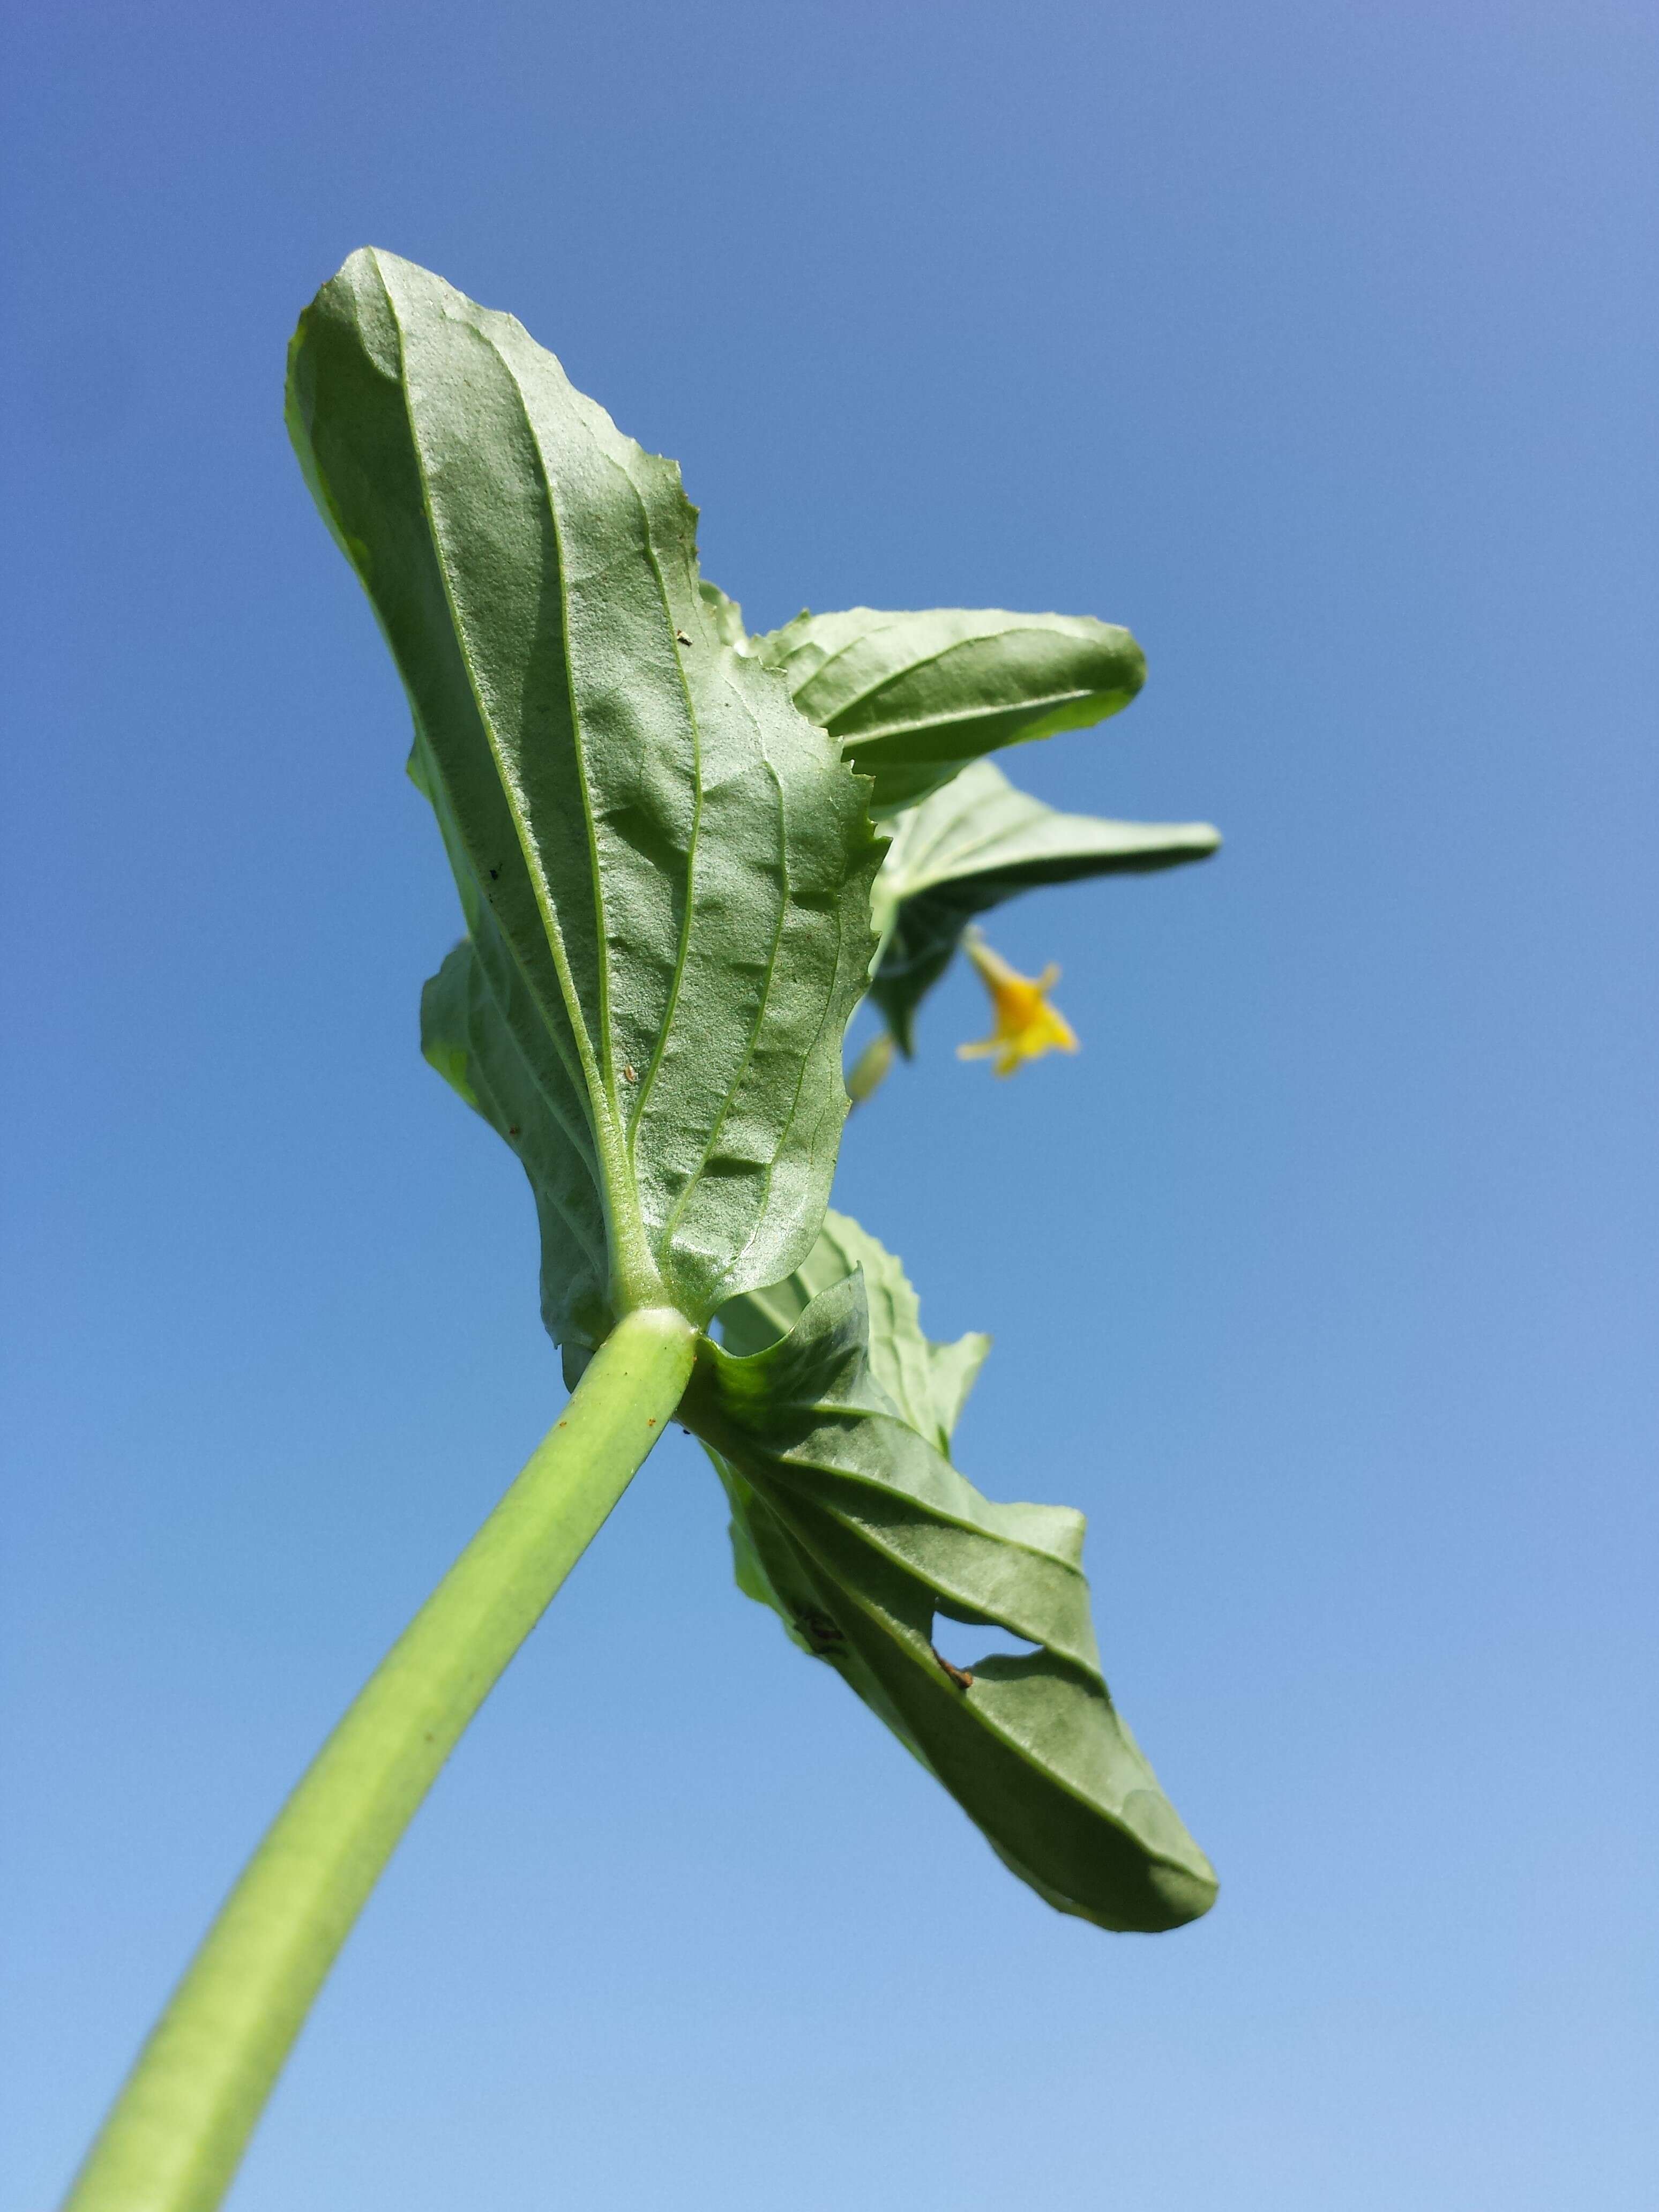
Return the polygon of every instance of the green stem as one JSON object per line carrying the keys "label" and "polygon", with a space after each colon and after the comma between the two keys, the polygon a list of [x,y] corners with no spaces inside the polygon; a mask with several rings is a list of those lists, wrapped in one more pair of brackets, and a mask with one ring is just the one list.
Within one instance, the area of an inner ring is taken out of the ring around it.
{"label": "green stem", "polygon": [[696,1333],[679,1314],[657,1309],[629,1315],[593,1358],[560,1419],[351,1706],[279,1814],[225,1903],[145,2046],[64,2203],[64,2212],[208,2212],[219,2204],[307,2010],[374,1885],[452,1748],[672,1418],[691,1370]]}

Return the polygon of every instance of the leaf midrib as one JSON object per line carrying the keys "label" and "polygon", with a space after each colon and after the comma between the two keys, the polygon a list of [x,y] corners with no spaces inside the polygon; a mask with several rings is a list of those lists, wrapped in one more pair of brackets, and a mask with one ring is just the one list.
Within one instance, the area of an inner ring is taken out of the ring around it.
{"label": "leaf midrib", "polygon": [[[876,686],[847,708],[838,709],[831,722],[823,726],[845,745],[859,748],[899,736],[953,727],[970,731],[975,725],[1014,715],[1034,716],[1066,705],[1097,699],[1107,700],[1119,696],[1117,690],[1083,687],[1039,695],[1025,695],[1005,703],[931,715],[915,715],[848,731],[843,726],[846,716],[866,699],[876,697],[902,679],[896,676]],[[907,678],[914,671],[907,668],[902,674]]]}
{"label": "leaf midrib", "polygon": [[[868,700],[878,698],[884,690],[925,669],[934,667],[953,653],[1017,635],[1033,634],[1052,637],[1061,634],[1048,630],[1042,623],[1013,619],[1001,625],[948,641],[932,652],[897,670],[882,674],[836,709],[833,720],[837,723]],[[867,629],[825,657],[802,684],[803,691],[817,683],[824,673],[869,641],[899,627],[899,618],[878,628]],[[885,725],[873,731],[856,732],[859,742],[866,737],[888,736],[901,729],[935,727],[950,722],[982,718],[984,713],[1018,711],[1016,707],[982,710],[980,717],[952,714]],[[1042,696],[1035,704],[1055,704],[1066,700],[1112,695],[1084,686],[1065,692]]]}
{"label": "leaf midrib", "polygon": [[[429,538],[468,688],[512,821],[552,961],[593,1118],[592,1133],[599,1153],[601,1198],[619,1248],[610,1255],[612,1273],[625,1279],[611,1285],[637,1304],[652,1294],[649,1283],[631,1280],[645,1252],[642,1224],[630,1180],[619,1172],[614,1110],[601,1080],[580,1007],[563,935],[527,822],[519,781],[511,770],[484,702],[469,641],[452,588],[443,540],[437,526],[425,457],[415,416],[404,322],[377,254],[370,255],[398,342],[404,408]],[[568,665],[569,612],[562,533],[539,434],[519,377],[501,348],[476,322],[457,317],[459,328],[489,351],[513,384],[534,453],[555,538],[566,651],[562,658],[586,829],[599,931],[601,1018],[608,1003],[608,963],[605,955],[604,901],[599,871],[586,758]],[[534,1004],[539,998],[507,930],[499,934]],[[435,750],[431,748],[433,769],[447,787],[448,780]]]}
{"label": "leaf midrib", "polygon": [[[404,410],[427,525],[439,578],[471,699],[501,787],[555,967],[584,1082],[591,1098],[594,1085],[591,1047],[578,1012],[566,949],[520,802],[516,780],[509,775],[491,716],[486,709],[468,638],[452,588],[444,542],[436,522],[425,457],[415,417],[404,325],[376,255],[374,263],[398,343]],[[524,969],[509,933],[500,928],[501,942],[520,974],[533,1003],[539,1000],[535,983]],[[450,780],[434,748],[430,748],[433,770],[447,787]],[[501,361],[504,357],[473,325],[463,325]],[[478,884],[479,896],[495,910],[482,884]]]}
{"label": "leaf midrib", "polygon": [[[611,1006],[611,954],[604,877],[599,851],[586,737],[577,701],[572,664],[572,623],[565,536],[553,477],[535,415],[514,363],[495,341],[480,330],[477,334],[501,363],[516,393],[534,454],[556,547],[562,648],[560,658],[582,805],[595,923],[599,1062],[596,1067],[561,928],[528,829],[516,805],[516,787],[504,771],[501,775],[529,866],[592,1102],[606,1212],[617,1230],[617,1249],[611,1256],[619,1304],[645,1303],[658,1287],[632,1171],[631,1151],[622,1128],[616,1093]],[[616,471],[614,458],[601,452],[601,459]]]}

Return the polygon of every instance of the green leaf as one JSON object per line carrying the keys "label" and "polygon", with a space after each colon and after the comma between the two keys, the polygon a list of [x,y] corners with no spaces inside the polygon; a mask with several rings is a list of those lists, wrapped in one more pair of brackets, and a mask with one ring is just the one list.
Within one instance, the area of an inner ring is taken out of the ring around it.
{"label": "green leaf", "polygon": [[829,616],[805,612],[780,630],[750,639],[749,649],[784,674],[799,709],[842,742],[850,763],[875,780],[874,805],[884,811],[914,804],[954,777],[966,763],[994,750],[1092,724],[1127,706],[1145,682],[1145,658],[1128,630],[1089,617],[954,610],[895,614],[860,608]]}
{"label": "green leaf", "polygon": [[896,1038],[907,1054],[913,1050],[914,1017],[921,1000],[945,971],[967,922],[1029,889],[1100,875],[1151,871],[1206,858],[1219,847],[1220,835],[1208,823],[1136,823],[1060,812],[1020,792],[988,761],[966,767],[954,782],[899,817],[873,894],[873,915],[884,945],[871,989]]}
{"label": "green leaf", "polygon": [[[878,856],[862,785],[771,671],[731,647],[721,616],[700,593],[693,524],[677,468],[626,439],[512,318],[484,310],[413,264],[372,249],[355,253],[302,318],[289,364],[289,427],[314,495],[371,598],[409,694],[416,727],[413,772],[437,811],[473,945],[470,962],[434,985],[428,1047],[464,1054],[463,1079],[479,1098],[540,1094],[537,1196],[568,1206],[570,1282],[550,1298],[557,1327],[587,1344],[623,1310],[670,1303],[699,1323],[732,1293],[777,1279],[808,1253],[822,1221],[847,1103],[841,1073],[842,1035],[869,973],[868,884]],[[601,1255],[586,1249],[596,1218],[604,1225]]]}
{"label": "green leaf", "polygon": [[988,1336],[974,1332],[949,1345],[928,1340],[921,1328],[919,1300],[899,1261],[853,1218],[830,1208],[817,1242],[804,1265],[787,1279],[728,1302],[719,1316],[726,1350],[742,1357],[757,1352],[789,1334],[814,1297],[863,1270],[871,1370],[908,1425],[945,1454],[966,1397],[992,1344]]}
{"label": "green leaf", "polygon": [[750,638],[743,623],[741,606],[705,578],[699,584],[700,597],[721,642],[739,652],[752,655]]}
{"label": "green leaf", "polygon": [[[1084,1520],[1067,1509],[988,1502],[950,1463],[943,1447],[984,1340],[964,1340],[954,1361],[921,1335],[915,1297],[896,1261],[846,1218],[831,1215],[815,1254],[793,1279],[724,1309],[725,1348],[705,1342],[681,1413],[708,1447],[731,1499],[738,1584],[779,1613],[795,1643],[835,1668],[952,1795],[1013,1871],[1056,1907],[1110,1929],[1165,1929],[1199,1916],[1213,1902],[1215,1879],[1115,1711],[1103,1679],[1080,1562]],[[1035,1649],[954,1669],[933,1649],[938,1617],[1006,1630]]]}
{"label": "green leaf", "polygon": [[503,1018],[471,939],[459,942],[422,993],[422,1048],[428,1060],[511,1146],[523,1164],[535,1198],[542,1243],[542,1312],[549,1334],[561,1345],[592,1348],[609,1333],[609,1260],[605,1218],[591,1137],[568,1084],[565,1085],[561,1120],[551,1105],[560,1070],[554,1060],[539,1083],[516,1041],[519,1027]]}

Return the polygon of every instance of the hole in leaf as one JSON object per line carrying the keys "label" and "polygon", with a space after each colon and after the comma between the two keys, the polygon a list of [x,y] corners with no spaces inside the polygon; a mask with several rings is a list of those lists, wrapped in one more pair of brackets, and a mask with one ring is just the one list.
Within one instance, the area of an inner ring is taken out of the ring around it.
{"label": "hole in leaf", "polygon": [[978,1662],[994,1656],[1028,1656],[1042,1648],[997,1626],[962,1623],[936,1612],[930,1638],[936,1651],[952,1666],[970,1671]]}

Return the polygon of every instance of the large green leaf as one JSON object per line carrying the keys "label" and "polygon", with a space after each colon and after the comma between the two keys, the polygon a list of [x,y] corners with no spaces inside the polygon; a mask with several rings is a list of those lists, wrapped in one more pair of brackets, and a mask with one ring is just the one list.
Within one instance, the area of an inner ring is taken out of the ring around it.
{"label": "large green leaf", "polygon": [[[896,1261],[845,1217],[831,1216],[817,1249],[794,1279],[724,1309],[725,1348],[707,1342],[681,1413],[708,1445],[729,1494],[739,1586],[778,1612],[796,1644],[836,1668],[956,1798],[1012,1870],[1056,1907],[1111,1929],[1162,1929],[1196,1917],[1214,1900],[1215,1879],[1115,1711],[1102,1675],[1081,1564],[1083,1516],[1063,1508],[988,1502],[944,1455],[951,1424],[984,1340],[933,1347],[921,1334],[914,1294]],[[1035,1648],[955,1668],[933,1647],[937,1617],[1004,1630]]]}
{"label": "large green leaf", "polygon": [[896,614],[859,607],[839,614],[800,616],[781,629],[750,639],[748,649],[784,673],[798,708],[842,742],[851,764],[875,779],[874,805],[882,811],[912,805],[957,774],[965,763],[998,748],[1093,724],[1128,704],[1145,682],[1145,658],[1128,630],[1090,617],[955,610]]}
{"label": "large green leaf", "polygon": [[1018,791],[988,760],[967,766],[952,783],[896,818],[892,842],[876,882],[872,904],[883,950],[871,988],[902,1050],[911,1052],[915,1012],[922,997],[944,974],[968,921],[1029,889],[1102,875],[1160,869],[1205,858],[1219,846],[1220,836],[1209,823],[1139,823],[1062,813]]}
{"label": "large green leaf", "polygon": [[289,425],[314,495],[369,593],[407,689],[416,726],[413,771],[437,811],[473,944],[465,970],[435,984],[437,1013],[475,1097],[527,1085],[545,1107],[533,1180],[543,1205],[568,1210],[570,1280],[550,1302],[559,1328],[589,1344],[624,1309],[666,1301],[700,1322],[727,1296],[775,1279],[805,1258],[821,1224],[845,1111],[840,1043],[870,965],[869,884],[878,856],[862,785],[771,671],[732,647],[699,592],[694,518],[674,465],[629,441],[511,317],[483,310],[431,274],[387,253],[355,253],[302,318],[289,367]]}

